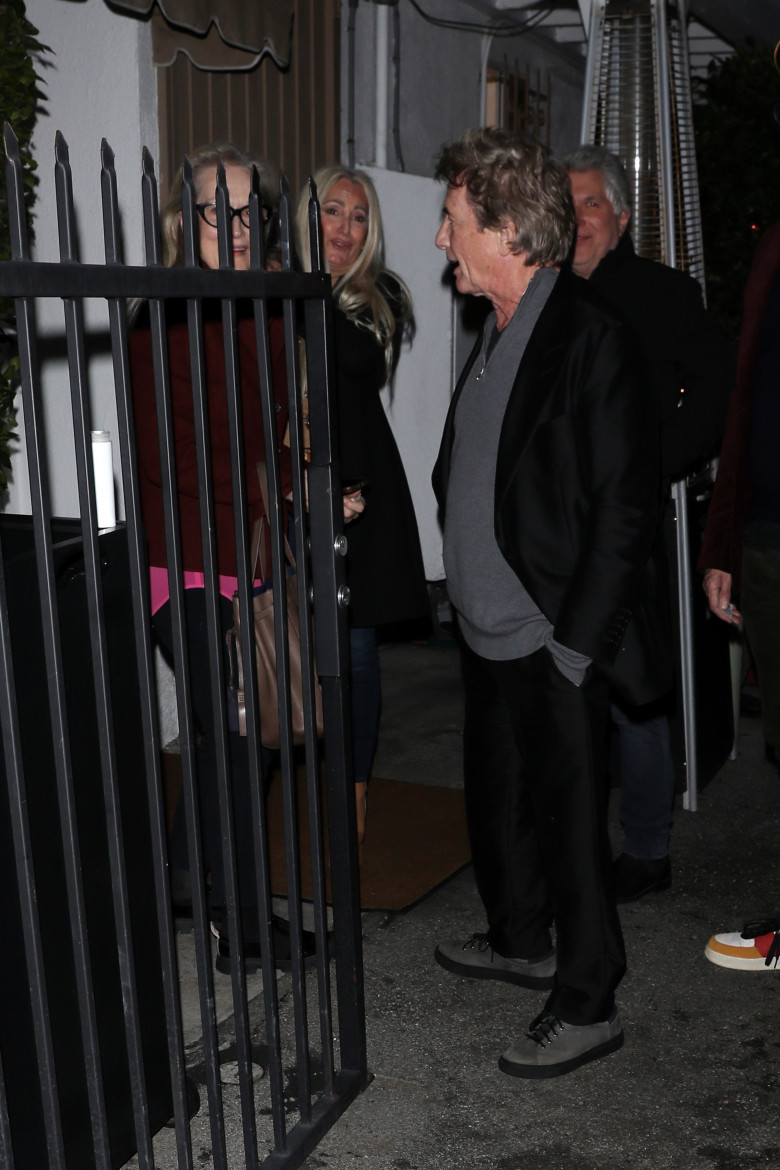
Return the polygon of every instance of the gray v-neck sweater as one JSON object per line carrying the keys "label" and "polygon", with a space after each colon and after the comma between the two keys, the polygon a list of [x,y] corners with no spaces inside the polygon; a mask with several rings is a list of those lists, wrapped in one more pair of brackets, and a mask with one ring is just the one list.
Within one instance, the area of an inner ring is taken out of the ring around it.
{"label": "gray v-neck sweater", "polygon": [[457,404],[445,514],[444,561],[449,597],[456,609],[464,639],[477,654],[491,660],[506,660],[525,657],[547,644],[563,674],[579,686],[590,660],[554,642],[551,624],[539,610],[503,556],[496,541],[494,527],[495,476],[500,433],[506,408],[525,348],[558,276],[552,267],[537,270],[510,322],[498,334],[494,312],[485,325],[481,351],[469,374]]}

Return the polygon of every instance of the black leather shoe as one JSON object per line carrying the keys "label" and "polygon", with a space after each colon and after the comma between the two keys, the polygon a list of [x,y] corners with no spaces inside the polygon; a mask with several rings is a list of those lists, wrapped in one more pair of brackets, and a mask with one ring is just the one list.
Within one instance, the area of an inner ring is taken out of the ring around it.
{"label": "black leather shoe", "polygon": [[659,859],[641,859],[625,854],[620,854],[613,864],[614,885],[616,901],[618,905],[634,902],[652,892],[659,892],[669,888],[671,884],[671,864],[669,856]]}
{"label": "black leather shoe", "polygon": [[[292,946],[289,921],[273,915],[272,928],[276,969],[287,972],[292,971]],[[256,972],[261,967],[261,955],[259,942],[250,940],[244,946],[244,961],[245,969],[248,974]],[[219,934],[216,970],[228,975],[231,970],[231,956],[227,935]],[[314,965],[316,961],[316,937],[313,932],[302,930],[302,952],[305,970]]]}

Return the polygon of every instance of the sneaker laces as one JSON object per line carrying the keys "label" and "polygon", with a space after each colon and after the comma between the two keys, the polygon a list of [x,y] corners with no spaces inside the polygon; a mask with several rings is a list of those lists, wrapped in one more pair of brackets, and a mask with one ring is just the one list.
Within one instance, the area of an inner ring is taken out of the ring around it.
{"label": "sneaker laces", "polygon": [[742,939],[754,939],[771,933],[774,936],[768,950],[765,960],[765,966],[777,966],[780,961],[780,915],[769,919],[759,920],[745,924],[741,935]]}
{"label": "sneaker laces", "polygon": [[552,1014],[545,1014],[527,1031],[527,1036],[543,1048],[552,1042],[564,1029],[565,1023]]}
{"label": "sneaker laces", "polygon": [[487,933],[474,933],[462,946],[463,950],[476,948],[481,953],[493,950],[489,941],[489,937]]}

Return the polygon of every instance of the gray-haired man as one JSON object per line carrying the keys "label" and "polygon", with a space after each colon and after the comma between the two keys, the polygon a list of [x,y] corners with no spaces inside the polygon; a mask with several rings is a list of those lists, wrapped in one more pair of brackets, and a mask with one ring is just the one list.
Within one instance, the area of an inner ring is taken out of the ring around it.
{"label": "gray-haired man", "polygon": [[[641,345],[647,385],[655,400],[659,414],[661,474],[667,498],[670,484],[703,464],[719,450],[733,375],[733,354],[705,309],[699,284],[685,273],[636,255],[630,236],[631,189],[620,159],[602,147],[584,145],[565,155],[578,227],[571,264],[632,327]],[[632,902],[653,891],[665,890],[671,884],[670,839],[676,781],[668,721],[671,700],[637,708],[613,700],[612,717],[618,730],[620,754],[620,816],[625,832],[624,848],[614,864],[617,903]],[[671,610],[663,532],[660,528],[646,582],[648,611],[654,621],[659,646],[669,641]],[[666,524],[674,524],[669,501]]]}

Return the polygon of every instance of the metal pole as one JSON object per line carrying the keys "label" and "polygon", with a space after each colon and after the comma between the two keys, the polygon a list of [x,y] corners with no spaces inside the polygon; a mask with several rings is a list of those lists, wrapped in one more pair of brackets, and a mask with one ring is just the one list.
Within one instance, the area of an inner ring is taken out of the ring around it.
{"label": "metal pole", "polygon": [[689,811],[697,811],[697,792],[698,788],[696,738],[696,714],[694,684],[694,660],[691,601],[691,574],[686,481],[682,479],[672,485],[672,497],[675,503],[676,519],[676,538],[678,569],[678,594],[680,625],[682,691],[686,771],[686,790],[683,795],[683,808]]}
{"label": "metal pole", "polygon": [[677,267],[676,243],[674,228],[674,196],[670,98],[669,52],[665,3],[655,2],[656,20],[654,26],[655,35],[656,77],[658,111],[663,223],[665,242],[665,262],[672,267]]}
{"label": "metal pole", "polygon": [[586,144],[592,141],[591,113],[593,104],[594,77],[596,66],[601,57],[601,38],[599,34],[599,27],[601,15],[603,11],[603,0],[593,0],[590,15],[584,91],[580,135],[580,142]]}
{"label": "metal pole", "polygon": [[[694,685],[694,657],[691,604],[691,575],[686,483],[684,479],[673,484],[672,491],[676,514],[676,540],[678,571],[678,592],[681,656],[682,691],[687,788],[683,798],[683,808],[694,812],[697,807],[696,719]],[[666,261],[672,267],[676,267],[677,261],[674,225],[674,197],[670,97],[669,50],[665,3],[656,3],[655,34],[661,165]]]}

